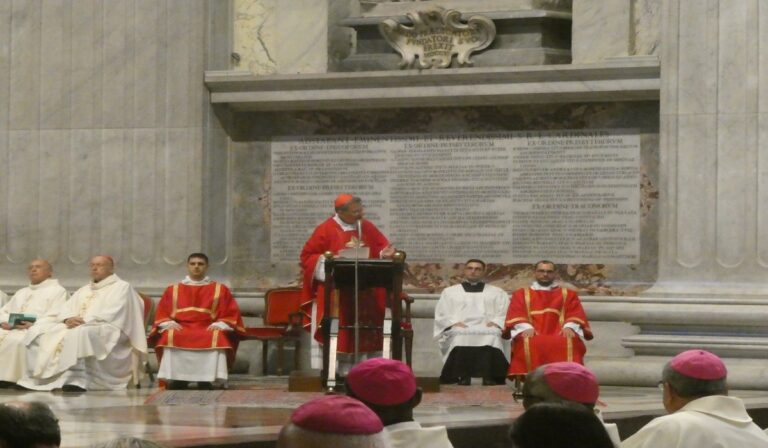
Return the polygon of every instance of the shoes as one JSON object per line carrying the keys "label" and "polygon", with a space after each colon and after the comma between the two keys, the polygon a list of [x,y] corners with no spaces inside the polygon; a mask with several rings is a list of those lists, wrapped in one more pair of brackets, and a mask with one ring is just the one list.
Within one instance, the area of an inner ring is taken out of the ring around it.
{"label": "shoes", "polygon": [[68,384],[66,384],[62,386],[62,392],[84,392],[88,391],[86,389],[79,386]]}
{"label": "shoes", "polygon": [[471,377],[460,377],[458,383],[457,382],[458,385],[467,386],[471,385]]}
{"label": "shoes", "polygon": [[505,382],[501,382],[495,379],[491,378],[483,378],[482,383],[483,386],[493,386],[498,385],[505,384]]}
{"label": "shoes", "polygon": [[197,382],[197,389],[200,390],[214,390],[214,387],[212,383],[210,382]]}
{"label": "shoes", "polygon": [[188,386],[189,382],[188,381],[174,380],[169,380],[166,386],[166,390],[186,390]]}
{"label": "shoes", "polygon": [[16,384],[11,382],[5,381],[0,381],[0,389],[14,389],[16,385]]}

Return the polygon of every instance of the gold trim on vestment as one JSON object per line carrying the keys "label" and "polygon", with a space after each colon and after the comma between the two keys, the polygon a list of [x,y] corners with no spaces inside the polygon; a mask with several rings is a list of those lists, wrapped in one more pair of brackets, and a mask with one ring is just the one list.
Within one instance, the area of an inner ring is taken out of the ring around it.
{"label": "gold trim on vestment", "polygon": [[208,314],[212,314],[212,310],[207,308],[193,307],[185,307],[187,308],[182,308],[177,310],[176,312],[178,313],[194,311],[203,313]]}
{"label": "gold trim on vestment", "polygon": [[559,310],[552,308],[546,308],[544,309],[530,312],[531,315],[539,315],[547,313],[553,313],[559,316],[561,316],[561,312]]}
{"label": "gold trim on vestment", "polygon": [[506,321],[506,324],[512,324],[518,322],[527,322],[527,319],[523,317],[519,317],[517,318],[511,319]]}
{"label": "gold trim on vestment", "polygon": [[524,350],[526,366],[526,371],[530,372],[532,369],[532,364],[530,348],[530,338],[526,337],[523,337],[524,346]]}
{"label": "gold trim on vestment", "polygon": [[564,323],[565,315],[565,308],[567,296],[567,292],[568,292],[566,288],[562,288],[562,298],[563,296],[560,318],[560,323],[559,321],[561,328]]}
{"label": "gold trim on vestment", "polygon": [[524,294],[526,310],[529,322],[532,322],[531,311],[531,295],[530,288],[525,288],[525,292]]}
{"label": "gold trim on vestment", "polygon": [[584,327],[587,327],[586,322],[583,320],[577,317],[572,317],[568,319],[568,323],[572,321],[577,323]]}
{"label": "gold trim on vestment", "polygon": [[215,288],[213,301],[210,313],[212,317],[215,317],[217,313],[217,309],[219,301],[221,290],[221,284],[219,283],[215,283]]}
{"label": "gold trim on vestment", "polygon": [[212,339],[211,348],[217,348],[218,337],[221,330],[217,329],[216,328],[213,332]]}
{"label": "gold trim on vestment", "polygon": [[573,344],[572,339],[574,338],[569,338],[567,337],[566,345],[567,349],[567,361],[569,362],[573,362]]}
{"label": "gold trim on vestment", "polygon": [[179,284],[174,284],[173,286],[172,297],[172,307],[171,318],[174,319],[176,315],[178,303],[178,296]]}
{"label": "gold trim on vestment", "polygon": [[167,340],[167,346],[172,347],[174,346],[174,340],[173,342],[174,336],[174,329],[171,329],[167,331],[169,332]]}

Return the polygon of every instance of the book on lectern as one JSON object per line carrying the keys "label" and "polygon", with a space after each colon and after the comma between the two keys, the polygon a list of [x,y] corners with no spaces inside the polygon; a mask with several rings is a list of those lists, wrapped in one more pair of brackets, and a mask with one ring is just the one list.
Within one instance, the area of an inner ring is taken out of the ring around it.
{"label": "book on lectern", "polygon": [[32,314],[18,313],[10,313],[8,321],[8,325],[15,326],[23,322],[27,322],[34,323],[36,320],[36,315]]}

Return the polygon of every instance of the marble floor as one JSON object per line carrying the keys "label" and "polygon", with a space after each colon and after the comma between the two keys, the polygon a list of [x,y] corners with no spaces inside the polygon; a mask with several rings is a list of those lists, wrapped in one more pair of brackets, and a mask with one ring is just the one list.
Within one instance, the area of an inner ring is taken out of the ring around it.
{"label": "marble floor", "polygon": [[[149,439],[170,447],[205,446],[235,446],[272,447],[277,433],[294,407],[312,395],[283,393],[285,400],[276,400],[266,393],[260,401],[259,384],[266,384],[274,389],[276,384],[288,384],[285,377],[262,377],[232,381],[230,391],[204,392],[190,391],[176,392],[171,396],[154,388],[134,389],[122,392],[52,393],[0,390],[0,401],[41,401],[49,404],[60,419],[63,447],[84,447],[127,435]],[[523,408],[505,397],[511,393],[511,388],[504,386],[489,388],[473,386],[459,390],[455,387],[429,395],[416,410],[416,419],[426,426],[443,424],[449,427],[449,434],[457,447],[474,445],[478,433],[497,440]],[[640,418],[643,423],[654,416],[662,414],[659,391],[655,388],[602,387],[601,399],[606,405],[602,409],[605,420],[619,422]],[[743,398],[749,408],[759,413],[768,410],[768,391],[733,391],[733,395]],[[450,400],[451,393],[471,397],[489,394],[504,398],[503,403],[478,400]]]}

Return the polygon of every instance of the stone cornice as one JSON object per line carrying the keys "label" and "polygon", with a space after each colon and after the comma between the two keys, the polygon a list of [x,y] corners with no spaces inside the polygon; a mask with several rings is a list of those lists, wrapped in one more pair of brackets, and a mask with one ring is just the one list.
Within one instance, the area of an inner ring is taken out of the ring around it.
{"label": "stone cornice", "polygon": [[209,71],[205,73],[205,83],[211,93],[211,103],[225,105],[239,111],[285,111],[388,108],[484,106],[517,104],[659,100],[660,68],[656,58],[638,58],[620,58],[605,63],[584,65],[552,65],[513,67],[470,68],[421,71],[416,70],[257,76],[248,72],[236,71]]}

